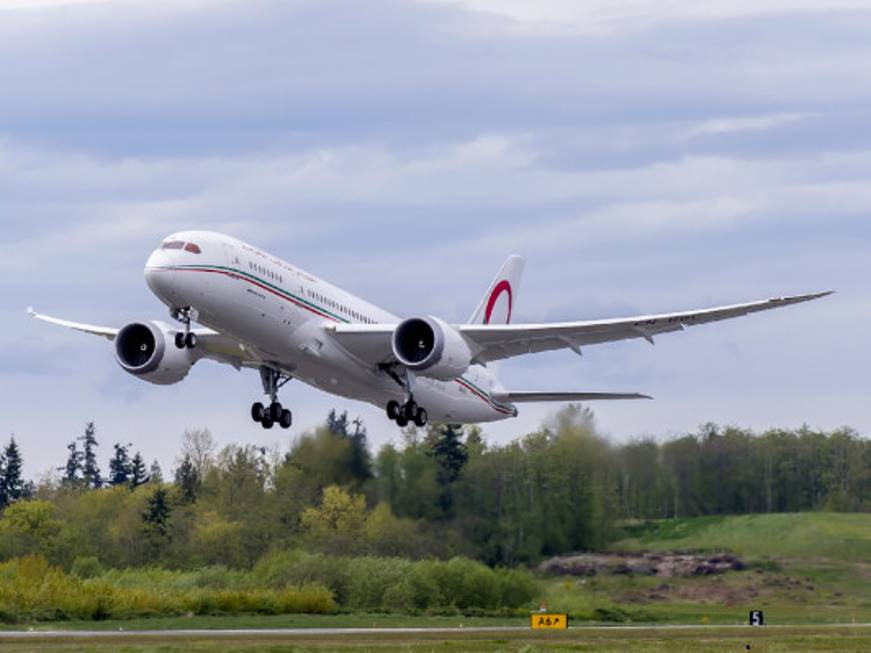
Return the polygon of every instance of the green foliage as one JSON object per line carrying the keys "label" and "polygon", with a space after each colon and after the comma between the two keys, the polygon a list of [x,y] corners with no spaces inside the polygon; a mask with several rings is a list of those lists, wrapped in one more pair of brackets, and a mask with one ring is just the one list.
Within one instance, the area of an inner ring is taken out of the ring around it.
{"label": "green foliage", "polygon": [[71,574],[82,579],[88,579],[103,575],[106,572],[96,556],[88,556],[86,557],[79,557],[74,560],[70,570]]}
{"label": "green foliage", "polygon": [[[81,619],[88,620],[121,619],[153,615],[257,613],[261,614],[330,613],[336,608],[331,595],[323,586],[284,587],[278,590],[216,588],[177,588],[170,582],[159,585],[113,582],[112,577],[103,575],[84,579],[76,575],[66,575],[59,567],[52,567],[43,557],[31,556],[0,564],[0,621]],[[163,572],[164,579],[174,576],[172,572]]]}

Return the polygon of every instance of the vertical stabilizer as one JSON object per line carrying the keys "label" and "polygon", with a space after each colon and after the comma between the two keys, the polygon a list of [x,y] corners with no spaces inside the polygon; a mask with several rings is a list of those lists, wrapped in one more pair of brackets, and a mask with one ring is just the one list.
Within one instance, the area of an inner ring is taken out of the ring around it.
{"label": "vertical stabilizer", "polygon": [[516,307],[517,295],[525,263],[525,259],[517,255],[511,255],[507,259],[469,320],[467,324],[506,324],[510,323],[513,311]]}

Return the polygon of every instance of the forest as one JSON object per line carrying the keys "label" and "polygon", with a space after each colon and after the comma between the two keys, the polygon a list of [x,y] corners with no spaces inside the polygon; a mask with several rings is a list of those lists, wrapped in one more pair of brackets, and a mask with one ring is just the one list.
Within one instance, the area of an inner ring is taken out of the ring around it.
{"label": "forest", "polygon": [[[333,605],[374,609],[426,609],[462,605],[484,609],[517,607],[529,601],[534,591],[528,568],[548,555],[603,548],[620,536],[624,526],[642,520],[709,515],[825,510],[845,512],[871,510],[871,443],[849,428],[823,433],[807,428],[756,433],[733,426],[703,425],[697,432],[661,441],[642,437],[618,444],[600,435],[591,410],[577,404],[563,409],[539,429],[505,444],[488,442],[480,428],[439,426],[403,429],[401,441],[370,452],[364,424],[332,411],[322,426],[295,439],[287,451],[232,444],[220,448],[207,430],[184,432],[175,464],[166,474],[127,444],[112,442],[110,464],[104,472],[96,463],[100,444],[96,425],[90,424],[59,453],[57,474],[35,481],[22,478],[22,446],[11,438],[0,459],[0,610],[13,578],[22,583],[15,600],[23,602],[27,573],[57,575],[58,586],[98,577],[110,583],[113,592],[136,587],[141,600],[150,605],[146,588],[179,587],[179,594],[160,592],[170,611],[215,610],[214,600],[187,591],[209,586],[212,573],[232,605],[265,605],[267,610],[329,611]],[[115,605],[125,601],[104,598],[91,605]],[[87,595],[78,585],[69,595]]]}

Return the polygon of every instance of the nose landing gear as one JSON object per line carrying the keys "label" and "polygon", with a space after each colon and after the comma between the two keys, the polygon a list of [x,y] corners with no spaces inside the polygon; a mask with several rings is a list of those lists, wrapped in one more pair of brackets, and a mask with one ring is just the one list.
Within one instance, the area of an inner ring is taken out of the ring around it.
{"label": "nose landing gear", "polygon": [[254,421],[260,423],[264,429],[271,429],[277,422],[284,430],[292,426],[292,414],[290,410],[284,408],[278,400],[278,390],[288,381],[293,378],[273,368],[265,367],[260,367],[260,372],[264,393],[270,396],[271,402],[268,407],[260,402],[254,403],[251,408],[251,416]]}
{"label": "nose landing gear", "polygon": [[174,342],[176,348],[181,349],[187,348],[192,349],[196,347],[197,341],[196,335],[191,331],[192,311],[191,307],[184,307],[186,308],[172,309],[170,312],[173,318],[184,324],[184,331],[175,333]]}

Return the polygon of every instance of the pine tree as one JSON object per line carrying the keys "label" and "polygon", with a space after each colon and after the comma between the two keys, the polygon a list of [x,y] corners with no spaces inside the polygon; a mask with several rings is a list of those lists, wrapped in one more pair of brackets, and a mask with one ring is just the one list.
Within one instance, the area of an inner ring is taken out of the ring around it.
{"label": "pine tree", "polygon": [[146,525],[147,530],[152,534],[166,537],[168,530],[168,521],[171,511],[168,499],[168,493],[166,489],[159,486],[147,500],[147,506],[142,518]]}
{"label": "pine tree", "polygon": [[191,459],[190,455],[185,455],[179,464],[175,471],[174,480],[180,491],[184,503],[194,503],[199,485],[199,478],[195,467]]}
{"label": "pine tree", "polygon": [[351,475],[361,483],[372,477],[372,464],[367,445],[367,433],[364,425],[361,419],[357,418],[352,422],[354,430],[350,437],[352,448],[350,466]]}
{"label": "pine tree", "polygon": [[439,498],[439,504],[445,516],[450,517],[453,513],[453,502],[452,485],[459,477],[468,459],[469,454],[466,446],[459,440],[462,433],[461,428],[446,425],[440,428],[436,438],[431,447],[430,454],[435,460],[437,465],[436,479],[441,487]]}
{"label": "pine tree", "polygon": [[59,471],[63,472],[62,483],[68,486],[76,486],[80,484],[81,480],[83,453],[77,449],[76,440],[66,445],[69,452],[65,466],[57,468]]}
{"label": "pine tree", "polygon": [[129,483],[132,489],[138,487],[148,482],[149,478],[146,471],[144,460],[140,452],[136,452],[130,462],[129,470]]}
{"label": "pine tree", "polygon": [[103,483],[96,458],[96,454],[95,450],[98,445],[95,435],[95,425],[93,421],[86,424],[85,434],[77,439],[83,442],[83,459],[82,473],[85,483],[90,487],[95,489],[101,487]]}
{"label": "pine tree", "polygon": [[348,428],[348,418],[347,411],[345,411],[340,415],[338,415],[335,409],[331,409],[327,418],[327,429],[334,435],[345,437],[349,437]]}
{"label": "pine tree", "polygon": [[110,485],[115,486],[126,484],[129,479],[131,470],[128,450],[131,445],[128,443],[125,447],[116,442],[114,445],[114,454],[109,464],[109,477],[108,481]]}
{"label": "pine tree", "polygon": [[7,505],[28,495],[28,487],[22,477],[22,458],[17,444],[13,436],[5,449],[2,456],[4,460],[2,476],[0,474],[0,495],[5,502],[3,505]]}
{"label": "pine tree", "polygon": [[158,483],[163,483],[163,477],[162,470],[157,459],[154,459],[150,465],[148,474],[149,482]]}
{"label": "pine tree", "polygon": [[5,463],[5,455],[0,451],[0,511],[10,503],[6,493],[5,470],[6,470]]}

